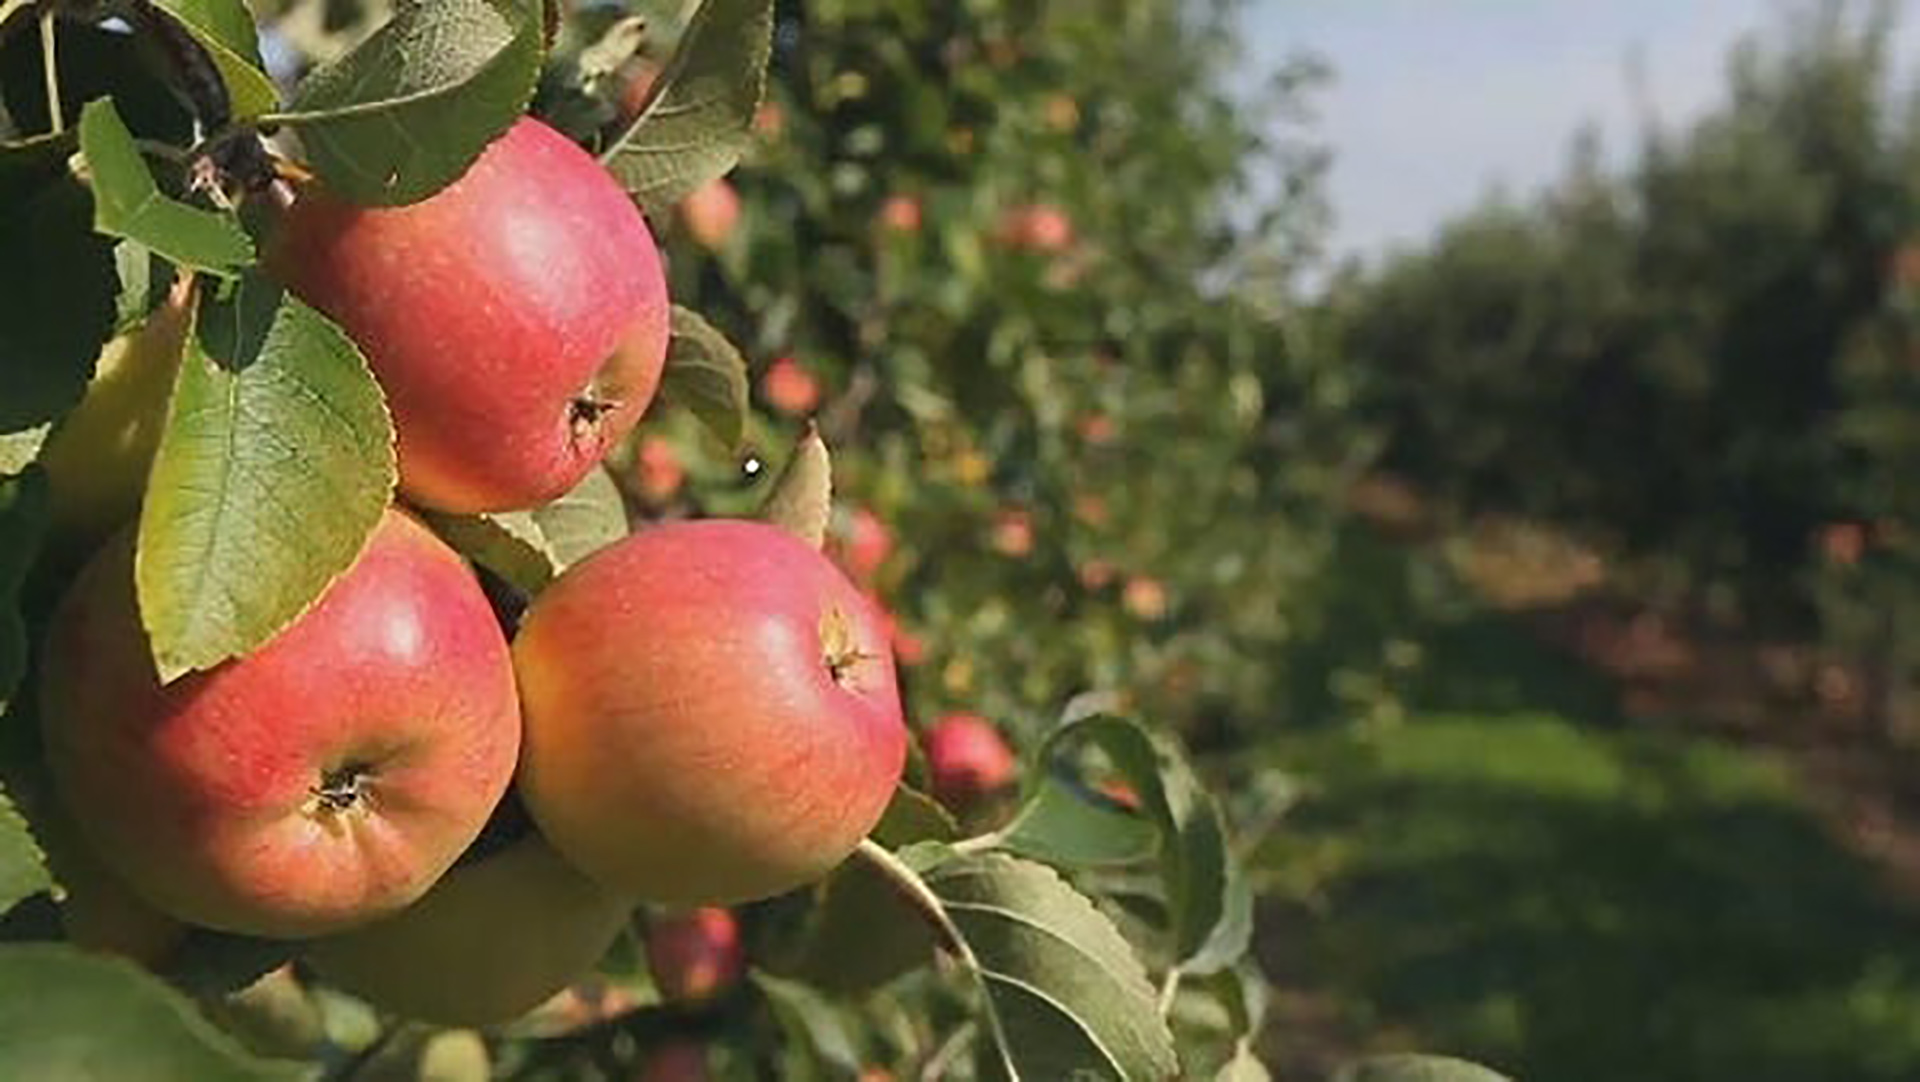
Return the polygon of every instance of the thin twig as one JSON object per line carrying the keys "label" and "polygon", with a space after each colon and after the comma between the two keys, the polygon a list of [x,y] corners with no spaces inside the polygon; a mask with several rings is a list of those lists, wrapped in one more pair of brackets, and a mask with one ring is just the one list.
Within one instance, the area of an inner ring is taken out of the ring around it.
{"label": "thin twig", "polygon": [[978,1027],[976,1023],[968,1021],[956,1029],[935,1051],[924,1063],[919,1073],[920,1082],[937,1082],[944,1078],[948,1069],[971,1044],[976,1035]]}
{"label": "thin twig", "polygon": [[42,46],[46,96],[52,134],[58,136],[64,132],[65,126],[60,93],[55,25],[56,15],[52,6],[41,11],[39,19],[39,29]]}
{"label": "thin twig", "polygon": [[1158,1007],[1158,1011],[1163,1018],[1170,1014],[1182,980],[1183,971],[1176,967],[1168,971],[1163,981],[1160,991]]}

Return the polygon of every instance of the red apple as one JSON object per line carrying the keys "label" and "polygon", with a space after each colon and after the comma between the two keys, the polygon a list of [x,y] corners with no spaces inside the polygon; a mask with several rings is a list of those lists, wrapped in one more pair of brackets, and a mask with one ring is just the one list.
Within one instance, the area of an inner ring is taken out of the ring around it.
{"label": "red apple", "polygon": [[1094,413],[1085,416],[1079,422],[1078,431],[1081,438],[1090,445],[1101,446],[1111,443],[1116,434],[1116,428],[1111,417],[1103,413]]}
{"label": "red apple", "polygon": [[817,879],[846,857],[878,820],[895,789],[904,762],[906,735],[884,620],[853,584],[816,549],[776,526],[744,520],[701,520],[660,525],[624,539],[569,568],[532,604],[513,647],[527,723],[519,784],[528,810],[557,850],[598,881],[651,902],[681,906],[730,904],[766,897]]}
{"label": "red apple", "polygon": [[645,1054],[637,1082],[709,1082],[711,1076],[708,1064],[708,1055],[705,1046],[697,1042],[684,1038],[671,1040]]}
{"label": "red apple", "polygon": [[723,247],[738,226],[742,211],[740,198],[731,184],[723,178],[717,178],[692,191],[678,206],[678,212],[689,236],[699,245],[709,251],[717,251]]}
{"label": "red apple", "polygon": [[888,198],[882,205],[879,215],[879,222],[884,230],[901,233],[917,233],[922,225],[922,206],[917,198],[905,195],[896,195]]}
{"label": "red apple", "polygon": [[648,436],[638,441],[632,471],[633,485],[640,497],[653,504],[665,503],[678,493],[685,480],[686,470],[672,444],[658,437]]}
{"label": "red apple", "polygon": [[1029,250],[1042,253],[1056,253],[1068,247],[1074,239],[1074,228],[1070,217],[1059,207],[1045,202],[1012,207],[1002,215],[999,228],[999,236],[1002,243],[1011,248]]}
{"label": "red apple", "polygon": [[398,208],[356,208],[315,189],[301,193],[270,246],[268,262],[298,295],[338,321],[365,352],[394,412],[402,488],[415,503],[452,512],[516,509],[540,505],[569,491],[638,420],[656,391],[666,355],[669,307],[661,262],[648,227],[631,199],[591,155],[556,131],[531,118],[521,120],[486,150],[462,178],[423,202]]}
{"label": "red apple", "polygon": [[1160,619],[1166,614],[1168,603],[1165,587],[1157,580],[1146,576],[1129,577],[1122,588],[1122,606],[1136,618],[1151,621]]}
{"label": "red apple", "polygon": [[42,724],[56,791],[103,864],[154,905],[180,920],[238,933],[290,938],[333,932],[399,910],[423,894],[476,836],[509,782],[519,744],[520,721],[508,647],[479,584],[460,558],[412,518],[390,510],[355,563],[303,616],[254,653],[161,686],[135,604],[133,532],[124,533],[93,559],[64,598],[49,634],[42,677]]}
{"label": "red apple", "polygon": [[783,357],[774,361],[762,376],[760,385],[761,395],[777,410],[792,416],[810,413],[819,403],[821,392],[817,379],[793,358]]}
{"label": "red apple", "polygon": [[454,867],[418,903],[384,920],[312,943],[306,958],[321,978],[380,1007],[419,1021],[466,1026],[495,1024],[526,1014],[590,971],[612,945],[629,918],[633,904],[593,882],[562,860],[538,835],[529,835],[495,854]]}
{"label": "red apple", "polygon": [[738,980],[744,968],[744,954],[738,922],[728,908],[702,907],[684,912],[660,915],[649,923],[646,947],[650,972],[661,995],[669,1001],[692,1002],[708,1000],[727,990]]}
{"label": "red apple", "polygon": [[931,785],[937,799],[954,809],[967,809],[1000,792],[1016,779],[1017,760],[996,728],[985,719],[975,714],[957,713],[944,716],[927,732],[924,743]]}
{"label": "red apple", "polygon": [[1005,509],[996,518],[992,534],[992,545],[995,550],[1005,555],[1017,558],[1024,557],[1031,553],[1034,545],[1034,534],[1031,516],[1027,511],[1016,509]]}
{"label": "red apple", "polygon": [[890,556],[893,548],[893,538],[886,524],[868,508],[860,507],[854,509],[847,519],[845,531],[837,547],[841,565],[857,580],[870,580]]}
{"label": "red apple", "polygon": [[1075,574],[1084,588],[1091,590],[1099,590],[1110,584],[1117,575],[1117,570],[1111,562],[1100,558],[1091,558],[1077,565]]}

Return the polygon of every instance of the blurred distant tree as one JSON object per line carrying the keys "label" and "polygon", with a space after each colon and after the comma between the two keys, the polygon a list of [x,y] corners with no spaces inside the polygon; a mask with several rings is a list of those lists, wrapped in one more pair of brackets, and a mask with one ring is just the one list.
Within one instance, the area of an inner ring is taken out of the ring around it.
{"label": "blurred distant tree", "polygon": [[1372,274],[1348,306],[1343,350],[1369,381],[1368,409],[1390,430],[1389,463],[1461,508],[1518,510],[1563,524],[1629,555],[1680,573],[1696,597],[1718,601],[1764,626],[1805,629],[1815,610],[1811,579],[1826,525],[1872,520],[1898,474],[1913,477],[1914,455],[1885,433],[1913,430],[1912,363],[1885,326],[1896,293],[1890,271],[1914,230],[1916,107],[1895,92],[1887,50],[1893,6],[1831,3],[1794,12],[1772,37],[1743,43],[1728,61],[1728,99],[1707,118],[1678,131],[1649,127],[1631,168],[1610,177],[1589,147],[1557,185],[1530,204],[1495,203],[1445,228],[1432,244]]}

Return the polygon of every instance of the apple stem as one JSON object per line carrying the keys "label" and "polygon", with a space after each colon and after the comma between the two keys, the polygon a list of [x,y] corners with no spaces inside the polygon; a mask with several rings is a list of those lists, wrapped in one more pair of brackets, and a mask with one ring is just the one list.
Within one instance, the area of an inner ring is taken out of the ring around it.
{"label": "apple stem", "polygon": [[54,8],[50,6],[40,12],[39,27],[43,56],[43,67],[47,102],[52,134],[57,136],[63,133],[65,129],[58,70],[56,31],[55,25],[56,13]]}

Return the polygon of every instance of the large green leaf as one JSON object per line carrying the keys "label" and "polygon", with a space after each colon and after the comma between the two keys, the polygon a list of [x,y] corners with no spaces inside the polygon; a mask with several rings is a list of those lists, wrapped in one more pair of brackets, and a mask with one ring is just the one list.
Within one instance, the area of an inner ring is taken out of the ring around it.
{"label": "large green leaf", "polygon": [[363,356],[338,327],[264,278],[249,273],[225,300],[203,301],[180,368],[140,522],[136,574],[141,610],[162,680],[245,653],[259,646],[303,612],[355,560],[391,498],[396,476],[391,419]]}
{"label": "large green leaf", "polygon": [[25,898],[54,888],[54,881],[47,867],[45,856],[33,836],[26,821],[16,807],[4,788],[0,788],[0,915],[4,915]]}
{"label": "large green leaf", "polygon": [[183,997],[129,963],[52,944],[0,946],[0,1078],[60,1080],[64,1082],[263,1082],[304,1077],[301,1068],[253,1058],[204,1018]]}
{"label": "large green leaf", "polygon": [[1345,1067],[1335,1077],[1334,1082],[1511,1082],[1506,1077],[1488,1069],[1466,1061],[1447,1057],[1410,1054],[1395,1054],[1368,1058]]}
{"label": "large green leaf", "polygon": [[744,432],[749,405],[749,381],[745,359],[726,337],[695,312],[676,306],[671,311],[671,339],[660,392],[669,402],[691,411],[728,449],[738,446]]}
{"label": "large green leaf", "polygon": [[181,266],[229,278],[255,258],[252,242],[234,215],[205,210],[169,198],[159,190],[132,135],[109,99],[89,102],[81,112],[80,143],[94,191],[94,227],[102,233],[135,241]]}
{"label": "large green leaf", "polygon": [[658,81],[653,97],[632,125],[604,151],[603,160],[650,213],[658,217],[693,190],[731,170],[752,140],[752,122],[763,96],[770,50],[774,3],[770,0],[704,0],[689,22],[676,54]]}
{"label": "large green leaf", "polygon": [[982,981],[999,1054],[990,1060],[990,1075],[1035,1082],[1074,1078],[1133,1080],[1168,1079],[1178,1071],[1173,1042],[1141,963],[1110,920],[1046,866],[1001,854],[953,855],[951,849],[911,849],[902,856],[921,867],[921,877],[968,948],[968,961]]}
{"label": "large green leaf", "polygon": [[18,595],[44,539],[49,515],[48,487],[43,473],[36,468],[18,476],[0,476],[0,706],[8,702],[25,670],[28,652],[28,633],[17,606]]}
{"label": "large green leaf", "polygon": [[[78,402],[91,376],[98,351],[112,333],[118,285],[111,241],[93,231],[91,201],[85,188],[64,178],[40,184],[12,173],[0,206],[0,322],[0,434],[30,429],[53,419]],[[0,152],[0,167],[14,156],[9,152]]]}
{"label": "large green leaf", "polygon": [[1056,776],[1057,762],[1086,742],[1098,747],[1135,794],[1146,821],[1158,828],[1162,879],[1172,917],[1174,947],[1186,970],[1209,974],[1232,964],[1244,954],[1251,935],[1251,891],[1228,847],[1222,814],[1172,740],[1125,719],[1097,715],[1074,720],[1056,729],[1039,752],[1040,762],[1053,766],[1002,834],[999,843],[1010,851],[1066,863],[1098,863],[1126,855],[1140,840],[1140,819],[1127,826],[1119,810],[1103,808],[1082,791]]}
{"label": "large green leaf", "polygon": [[208,55],[225,90],[232,119],[249,120],[274,108],[278,101],[277,89],[264,71],[259,51],[258,32],[251,12],[242,0],[154,0],[154,5],[181,24]]}
{"label": "large green leaf", "polygon": [[395,205],[421,201],[457,179],[520,116],[532,95],[544,54],[540,0],[403,0],[390,20],[354,50],[305,80],[287,111],[270,119],[296,127],[319,175],[341,197],[364,204]]}

